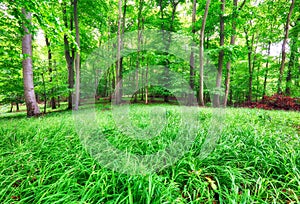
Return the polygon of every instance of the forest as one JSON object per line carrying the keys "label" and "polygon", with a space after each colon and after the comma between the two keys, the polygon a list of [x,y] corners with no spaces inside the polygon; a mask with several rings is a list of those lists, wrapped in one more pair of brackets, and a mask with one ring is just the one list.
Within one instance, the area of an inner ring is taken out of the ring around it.
{"label": "forest", "polygon": [[0,6],[0,203],[223,203],[300,203],[300,198],[300,30],[300,1],[292,0],[184,0],[43,0],[1,0]]}
{"label": "forest", "polygon": [[[152,85],[147,80],[146,67],[161,66],[165,69],[177,73],[187,81],[199,106],[230,106],[263,100],[263,97],[278,94],[291,97],[300,96],[299,79],[300,74],[299,57],[299,3],[282,1],[260,1],[226,2],[142,1],[127,1],[121,2],[82,2],[77,5],[77,1],[11,2],[10,1],[1,3],[1,89],[1,104],[25,104],[26,96],[31,110],[30,115],[40,114],[36,104],[47,103],[54,109],[62,101],[68,101],[68,108],[72,110],[72,102],[78,105],[85,94],[80,92],[80,70],[83,74],[87,70],[85,62],[90,58],[96,48],[107,46],[111,46],[110,58],[115,57],[116,62],[105,68],[105,73],[98,74],[95,98],[110,100],[116,91],[120,98],[122,86],[115,86],[125,77],[134,72],[130,81],[135,81],[139,89],[134,97],[134,102],[143,101],[147,103],[145,95],[160,98],[167,102],[169,97],[174,99],[174,94],[166,88]],[[189,50],[180,49],[189,54],[189,59],[183,59],[170,51],[179,38],[187,38],[180,43],[193,43]],[[161,37],[155,37],[164,45],[151,50],[144,49],[150,30],[164,31]],[[205,81],[206,71],[210,65],[215,67],[214,86],[208,86]],[[136,46],[134,51],[126,52],[124,45],[124,33],[136,32],[128,35]],[[166,83],[172,83],[166,70],[163,74]],[[189,93],[182,93],[188,98]],[[23,63],[23,70],[19,67]],[[130,86],[124,82],[124,86]]]}

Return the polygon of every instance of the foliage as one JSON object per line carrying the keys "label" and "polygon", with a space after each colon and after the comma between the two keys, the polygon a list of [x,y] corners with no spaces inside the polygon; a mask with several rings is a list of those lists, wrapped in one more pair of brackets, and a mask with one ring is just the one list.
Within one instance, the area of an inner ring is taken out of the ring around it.
{"label": "foliage", "polygon": [[289,110],[300,111],[300,98],[294,98],[287,96],[276,94],[275,95],[268,97],[270,96],[264,96],[263,99],[259,102],[247,102],[242,105],[242,106],[252,108],[260,108],[268,110],[274,109],[275,110]]}
{"label": "foliage", "polygon": [[[227,116],[226,123],[216,148],[204,161],[197,158],[201,145],[201,139],[206,133],[211,116],[212,109],[202,109],[197,109],[199,116],[204,125],[204,129],[199,130],[198,137],[193,146],[178,162],[157,174],[133,176],[118,173],[102,167],[85,151],[80,142],[73,123],[71,112],[51,113],[44,117],[27,119],[24,113],[16,115],[2,115],[0,121],[1,148],[0,179],[0,203],[7,203],[17,202],[26,203],[52,203],[56,202],[67,203],[168,203],[211,203],[215,202],[232,203],[298,203],[300,199],[299,194],[300,175],[299,168],[300,154],[299,133],[300,115],[296,112],[271,111],[244,109],[227,109]],[[99,105],[96,110],[100,121],[104,121],[101,126],[107,129],[106,134],[111,141],[122,148],[129,142],[127,137],[119,135],[118,139],[114,138],[112,133],[117,131],[107,105]],[[152,108],[162,108],[170,111],[178,107],[169,105],[149,106],[136,105],[131,107],[133,124],[138,126],[140,122],[139,113]],[[138,143],[131,141],[135,143],[134,147],[127,145],[128,151],[150,151],[158,148],[159,143],[145,147],[142,142]],[[171,133],[178,128],[172,114],[167,128]],[[165,136],[161,135],[154,139],[158,142],[164,140]],[[144,121],[142,125],[149,125],[150,121]]]}
{"label": "foliage", "polygon": [[[252,91],[253,100],[257,101],[265,95],[273,95],[276,91],[276,86],[278,78],[280,63],[280,51],[289,4],[284,1],[243,1],[239,0],[237,12],[231,3],[226,5],[224,14],[225,26],[225,46],[219,46],[219,29],[220,2],[211,2],[205,32],[204,47],[207,57],[205,61],[218,67],[218,52],[223,49],[225,54],[222,76],[224,81],[226,73],[225,64],[231,60],[229,104],[242,103],[248,99],[250,87]],[[33,64],[34,68],[34,81],[38,96],[44,95],[45,86],[47,100],[53,97],[65,99],[68,92],[68,73],[65,59],[64,40],[64,34],[68,37],[71,49],[78,49],[75,39],[75,31],[70,22],[73,16],[72,1],[58,1],[48,0],[43,2],[33,1],[10,1],[4,0],[0,5],[0,64],[1,68],[0,75],[1,80],[0,87],[1,103],[9,103],[23,98],[21,63],[22,58],[21,54],[22,20],[21,8],[25,7],[33,13],[33,25],[29,27],[34,36]],[[204,13],[205,1],[198,1],[197,6],[195,29],[196,33],[192,34],[192,24],[191,20],[192,10],[192,2],[178,1],[146,1],[131,1],[126,3],[126,11],[124,32],[138,30],[138,23],[140,19],[140,29],[144,30],[151,29],[163,29],[190,36],[198,47],[199,45],[199,31]],[[80,50],[82,74],[84,71],[84,63],[95,49],[117,35],[117,1],[96,0],[92,2],[87,0],[81,0],[78,4],[79,26],[81,43]],[[291,49],[287,49],[286,70],[284,68],[283,87],[288,86],[290,91],[285,94],[295,97],[299,95],[300,75],[298,67],[300,54],[299,48],[299,2],[296,2],[290,25],[289,45]],[[140,54],[139,67],[143,67],[147,64],[158,65],[169,59],[168,68],[182,75],[188,81],[190,74],[189,62],[177,60],[174,56],[163,53],[149,51]],[[115,89],[115,65],[110,66],[110,72],[99,81],[99,96],[107,97]],[[123,63],[123,74],[133,71],[137,66],[137,54],[133,54],[124,58]],[[198,92],[199,86],[199,53],[194,53],[196,58],[194,93]],[[48,37],[52,58],[51,62],[55,69],[50,74],[47,58],[48,49],[44,42],[46,36]],[[230,38],[234,33],[236,37],[236,45],[230,45]],[[63,19],[63,7],[66,7],[66,13],[67,21]],[[148,94],[156,94],[157,89],[152,89]],[[145,75],[140,74],[139,79],[145,81]],[[237,30],[233,33],[232,26],[234,22]],[[271,42],[271,54],[268,53],[268,46]],[[161,89],[162,95],[168,95],[168,92]],[[178,3],[174,14],[174,5]],[[251,55],[250,60],[248,54],[251,49]],[[206,103],[211,99],[205,97]],[[253,86],[249,86],[251,78]],[[45,78],[43,83],[41,73]],[[248,46],[247,43],[246,32],[248,36]],[[140,45],[143,46],[143,38]]]}

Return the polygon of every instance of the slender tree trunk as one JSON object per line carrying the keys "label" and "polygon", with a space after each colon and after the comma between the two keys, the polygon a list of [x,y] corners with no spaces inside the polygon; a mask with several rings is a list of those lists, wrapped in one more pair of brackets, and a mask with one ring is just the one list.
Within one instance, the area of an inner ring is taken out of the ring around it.
{"label": "slender tree trunk", "polygon": [[221,0],[221,5],[220,24],[220,45],[221,49],[219,53],[218,62],[218,71],[216,81],[216,89],[217,93],[214,94],[213,106],[215,107],[219,107],[220,105],[220,93],[222,76],[222,72],[224,56],[224,51],[222,47],[223,45],[224,47],[224,20],[225,4],[225,0]]}
{"label": "slender tree trunk", "polygon": [[248,88],[249,86],[248,96],[247,100],[250,102],[252,101],[252,92],[253,76],[253,69],[251,63],[251,54],[249,51],[248,56],[248,60],[249,76],[249,83]]}
{"label": "slender tree trunk", "polygon": [[[189,84],[192,91],[194,91],[195,77],[195,59],[193,47],[192,47],[191,51],[190,60],[190,71]],[[194,39],[196,31],[195,25],[196,19],[196,8],[197,0],[193,0],[193,4],[192,19],[192,33]],[[188,100],[188,105],[194,105],[192,104],[193,100],[193,93],[189,93]]]}
{"label": "slender tree trunk", "polygon": [[[110,86],[109,91],[110,89],[109,94],[109,102],[111,102],[113,95],[113,90],[115,90],[115,83],[116,81],[115,74],[117,70],[117,67],[115,70],[113,66],[112,66],[110,71],[109,78],[109,88]],[[112,27],[108,26],[108,38],[110,41],[111,37],[111,28]],[[110,18],[108,16],[108,22],[110,26],[111,23]],[[114,43],[113,49],[115,49],[115,45]],[[109,48],[108,46],[108,52],[110,52]]]}
{"label": "slender tree trunk", "polygon": [[256,80],[256,92],[257,92],[255,96],[256,100],[255,98],[256,102],[258,101],[259,89],[259,77],[260,69],[260,65],[259,60],[257,63],[256,60],[257,62],[257,57],[255,54],[253,62],[253,71],[256,63],[257,69]]}
{"label": "slender tree trunk", "polygon": [[[246,0],[243,1],[239,8],[238,7],[238,0],[233,0],[233,6],[232,25],[232,32],[233,32],[230,39],[230,45],[234,46],[235,45],[236,31],[236,22],[239,15],[238,14],[239,11],[242,10],[242,9],[246,2]],[[228,102],[228,95],[230,95],[230,104],[232,104],[232,91],[230,90],[230,86],[231,78],[230,80],[231,74],[230,76],[231,68],[231,61],[230,58],[226,64],[226,69],[225,88],[225,92],[223,104],[225,108],[226,107]]]}
{"label": "slender tree trunk", "polygon": [[122,12],[122,0],[119,0],[118,3],[118,23],[117,40],[117,54],[116,71],[116,85],[115,98],[115,102],[116,104],[120,104],[121,102],[121,76],[120,78],[121,72],[121,46],[122,42],[121,35],[121,30]]}
{"label": "slender tree trunk", "polygon": [[296,42],[294,39],[292,40],[291,51],[290,58],[288,66],[288,71],[286,79],[286,83],[285,94],[288,96],[292,95],[291,94],[291,89],[292,73],[292,69],[295,65],[295,52],[297,52]]}
{"label": "slender tree trunk", "polygon": [[95,73],[94,79],[95,83],[94,85],[95,87],[95,99],[100,95],[99,86],[99,78],[101,77],[99,77],[101,73],[101,71],[95,68],[95,65],[93,65],[93,70]]}
{"label": "slender tree trunk", "polygon": [[[200,64],[199,77],[199,104],[200,106],[204,106],[204,91],[203,93],[204,87],[203,77],[204,71],[204,34],[206,22],[208,14],[208,12],[210,4],[210,0],[208,0],[206,1],[205,12],[202,21],[201,29],[200,34],[200,45],[199,60]],[[224,5],[225,7],[225,3],[224,1]]]}
{"label": "slender tree trunk", "polygon": [[286,46],[288,38],[289,30],[290,19],[292,14],[295,2],[295,0],[292,0],[292,1],[287,18],[286,25],[285,23],[285,28],[284,30],[285,34],[282,46],[282,57],[281,61],[280,72],[278,82],[278,88],[277,92],[278,94],[282,94],[282,81],[285,64],[286,54]]}
{"label": "slender tree trunk", "polygon": [[43,89],[44,103],[44,108],[43,112],[45,115],[46,111],[47,103],[47,99],[46,86],[44,77],[44,73],[41,74],[42,79]]}
{"label": "slender tree trunk", "polygon": [[26,20],[23,24],[24,33],[25,33],[22,40],[22,53],[24,57],[22,64],[23,68],[23,76],[24,90],[25,102],[26,100],[27,116],[29,117],[36,116],[40,114],[40,111],[38,106],[37,103],[34,90],[33,76],[32,63],[32,35],[30,32],[28,27],[31,25],[31,13],[26,11],[23,7],[22,11],[23,15],[24,15]]}
{"label": "slender tree trunk", "polygon": [[[46,34],[45,38],[46,44],[48,51],[48,63],[49,69],[48,67],[50,78],[49,82],[52,83],[53,80],[52,75],[53,68],[52,67],[52,58],[51,45],[49,39]],[[52,94],[51,98],[50,103],[52,109],[56,109],[56,105],[54,95],[53,97],[54,92],[54,88],[51,88],[51,96]]]}
{"label": "slender tree trunk", "polygon": [[[171,0],[172,10],[171,20],[170,25],[170,32],[168,33],[168,37],[166,47],[166,51],[168,54],[171,43],[172,37],[172,32],[174,32],[174,25],[175,16],[178,4],[179,4],[179,1],[175,0]],[[170,84],[169,75],[169,63],[170,65],[169,59],[166,59],[165,62],[164,74],[166,79],[165,87],[168,88]],[[169,102],[169,95],[168,93],[164,95],[164,102]]]}
{"label": "slender tree trunk", "polygon": [[[136,91],[138,90],[139,79],[138,70],[139,72],[140,60],[140,50],[142,34],[141,30],[142,26],[141,25],[142,17],[143,1],[144,0],[140,0],[139,2],[138,17],[138,48],[137,52],[136,67],[135,77],[136,79]],[[134,101],[136,104],[137,100],[137,92],[136,92],[134,97]]]}
{"label": "slender tree trunk", "polygon": [[146,67],[145,80],[145,85],[146,83],[145,90],[145,104],[148,104],[148,60],[147,63]]}
{"label": "slender tree trunk", "polygon": [[[64,34],[64,46],[65,58],[67,63],[68,73],[68,87],[69,89],[73,89],[74,87],[74,59],[75,51],[72,47],[70,55],[70,46],[67,34]],[[73,19],[71,16],[70,21],[70,28],[68,26],[66,9],[66,5],[64,3],[63,6],[63,19],[65,26],[66,29],[70,29],[72,31],[73,29]],[[72,109],[72,94],[72,90],[69,91],[68,102],[68,109]]]}
{"label": "slender tree trunk", "polygon": [[263,91],[262,96],[262,100],[266,94],[267,80],[268,76],[269,64],[270,48],[271,48],[271,42],[270,40],[268,44],[267,55],[267,59],[266,66],[265,70],[266,69],[264,77]]}
{"label": "slender tree trunk", "polygon": [[80,41],[79,32],[78,17],[77,0],[74,0],[74,21],[75,25],[76,37],[77,48],[78,50],[76,51],[75,66],[76,77],[75,90],[75,103],[74,110],[78,110],[78,108],[80,101]]}
{"label": "slender tree trunk", "polygon": [[[237,8],[238,0],[233,0],[233,7],[232,24],[232,28],[231,28],[233,33],[232,34],[230,40],[230,45],[234,46],[235,45],[236,29],[236,21],[238,16],[237,11],[238,10]],[[230,75],[231,65],[231,61],[230,58],[226,64],[226,71],[225,88],[225,93],[224,100],[223,104],[225,108],[227,105],[228,96],[230,87]]]}
{"label": "slender tree trunk", "polygon": [[144,91],[145,93],[144,84],[144,69],[142,69],[141,78],[141,82],[142,86],[141,91],[141,99],[139,100],[144,101]]}
{"label": "slender tree trunk", "polygon": [[254,40],[254,33],[252,36],[251,42],[250,42],[248,32],[245,28],[244,33],[245,31],[246,40],[246,44],[248,51],[248,55],[247,53],[248,59],[248,65],[249,77],[249,81],[248,79],[249,84],[248,87],[249,87],[247,100],[250,102],[252,101],[252,92],[253,76],[253,67],[251,63],[252,61],[252,56]]}
{"label": "slender tree trunk", "polygon": [[[167,51],[168,49],[168,43],[170,43],[169,41],[165,39],[165,33],[164,16],[164,11],[163,0],[159,0],[160,15],[161,23],[162,21],[161,26],[162,36],[164,45],[166,49]],[[165,87],[169,86],[168,85],[167,77],[168,75],[168,60],[166,59],[164,63],[164,73],[166,80]],[[164,95],[164,102],[168,102],[168,96],[166,95]],[[173,11],[172,9],[172,13],[173,15]],[[169,40],[171,39],[170,37]]]}
{"label": "slender tree trunk", "polygon": [[110,71],[109,69],[106,73],[105,82],[104,93],[103,97],[107,97],[108,95],[108,87],[109,81],[108,83],[109,77],[109,71]]}

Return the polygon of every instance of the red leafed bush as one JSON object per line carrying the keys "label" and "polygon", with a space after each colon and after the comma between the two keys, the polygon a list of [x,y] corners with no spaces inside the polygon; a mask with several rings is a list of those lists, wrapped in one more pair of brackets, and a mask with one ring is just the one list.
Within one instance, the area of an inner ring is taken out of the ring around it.
{"label": "red leafed bush", "polygon": [[276,110],[291,110],[300,111],[300,98],[294,98],[287,96],[276,94],[272,96],[264,96],[262,100],[258,102],[244,102],[246,103],[242,104],[242,107],[257,108],[269,110],[275,109]]}

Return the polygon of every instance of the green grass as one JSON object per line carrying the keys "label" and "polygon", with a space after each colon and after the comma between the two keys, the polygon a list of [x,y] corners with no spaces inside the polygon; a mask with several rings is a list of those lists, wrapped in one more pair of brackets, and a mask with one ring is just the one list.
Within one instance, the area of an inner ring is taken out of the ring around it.
{"label": "green grass", "polygon": [[[197,137],[191,149],[174,164],[155,173],[144,175],[133,175],[125,174],[105,168],[92,157],[82,145],[77,133],[71,112],[50,113],[40,118],[26,118],[25,113],[9,114],[0,114],[0,203],[214,203],[269,203],[300,203],[300,140],[299,136],[300,112],[268,111],[252,109],[226,109],[226,122],[216,147],[204,160],[197,157],[200,151],[203,140],[208,130],[213,109],[199,108],[197,112],[197,118],[204,124],[197,133]],[[153,105],[149,106],[137,105],[132,106],[130,116],[135,127],[147,130],[151,129],[151,116],[147,110],[160,109],[167,112],[168,123],[161,131],[157,137],[141,141],[127,137],[118,130],[108,106],[97,105],[97,118],[101,128],[105,133],[107,138],[112,144],[120,149],[143,155],[155,152],[166,147],[176,136],[181,129],[178,114],[178,107],[169,105]]]}

